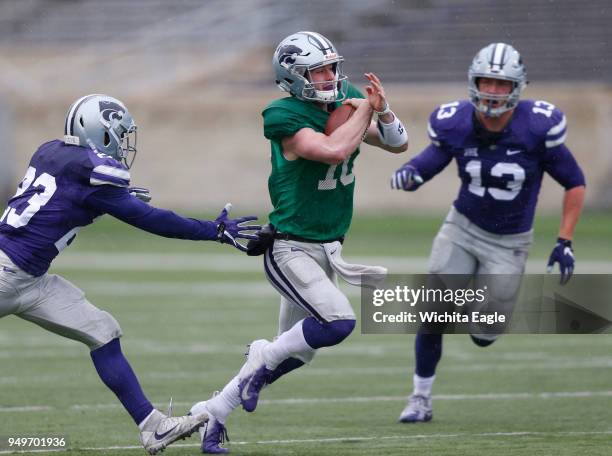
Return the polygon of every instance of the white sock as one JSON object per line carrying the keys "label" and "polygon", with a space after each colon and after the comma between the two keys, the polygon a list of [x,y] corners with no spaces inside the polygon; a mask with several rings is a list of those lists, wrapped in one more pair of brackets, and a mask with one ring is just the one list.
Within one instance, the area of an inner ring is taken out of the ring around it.
{"label": "white sock", "polygon": [[156,412],[156,409],[153,409],[147,416],[146,418],[141,421],[138,425],[140,431],[142,431],[150,417]]}
{"label": "white sock", "polygon": [[292,327],[280,335],[272,342],[265,347],[263,351],[263,356],[267,369],[274,370],[283,361],[298,354],[315,350],[307,344],[302,330],[303,320],[300,320]]}
{"label": "white sock", "polygon": [[239,379],[237,375],[228,382],[221,392],[206,402],[206,407],[211,414],[222,424],[224,424],[227,418],[232,411],[240,405],[239,384]]}
{"label": "white sock", "polygon": [[413,380],[414,390],[413,394],[427,397],[431,396],[431,392],[433,384],[435,379],[435,375],[430,377],[421,377],[414,373]]}

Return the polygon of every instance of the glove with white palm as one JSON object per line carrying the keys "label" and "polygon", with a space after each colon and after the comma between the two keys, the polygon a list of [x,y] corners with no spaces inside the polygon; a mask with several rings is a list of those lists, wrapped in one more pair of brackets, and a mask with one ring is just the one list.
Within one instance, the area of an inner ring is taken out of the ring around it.
{"label": "glove with white palm", "polygon": [[391,188],[394,189],[408,191],[414,191],[423,184],[424,181],[416,168],[412,165],[406,164],[400,168],[392,175],[391,182]]}
{"label": "glove with white palm", "polygon": [[257,231],[261,229],[261,225],[242,225],[243,223],[257,220],[257,216],[247,216],[234,219],[229,219],[228,216],[232,207],[231,203],[227,203],[219,215],[215,220],[217,224],[217,242],[230,244],[241,251],[246,252],[248,248],[237,241],[240,239],[245,239],[249,240],[254,239],[258,239],[258,235],[251,233],[245,233],[248,231]]}
{"label": "glove with white palm", "polygon": [[547,266],[547,271],[548,273],[552,272],[555,263],[559,263],[559,267],[561,274],[560,281],[561,285],[566,284],[570,279],[573,273],[575,263],[572,246],[572,242],[573,241],[561,238],[557,238],[557,243],[550,256]]}
{"label": "glove with white palm", "polygon": [[149,203],[150,202],[152,198],[148,189],[140,187],[129,187],[128,190],[130,194],[131,195],[145,202],[145,203]]}

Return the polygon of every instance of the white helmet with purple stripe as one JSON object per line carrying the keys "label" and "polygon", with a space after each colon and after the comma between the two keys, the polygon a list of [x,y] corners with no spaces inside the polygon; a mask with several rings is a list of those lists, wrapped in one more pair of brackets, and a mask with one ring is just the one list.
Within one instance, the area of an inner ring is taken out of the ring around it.
{"label": "white helmet with purple stripe", "polygon": [[[469,69],[468,74],[470,100],[476,109],[487,116],[496,117],[516,107],[521,93],[527,83],[526,71],[519,53],[513,46],[503,43],[492,43],[479,51],[474,58]],[[478,85],[478,78],[488,78],[512,81],[512,89],[510,94],[499,95],[487,94],[480,91]],[[501,102],[498,106],[493,107],[484,100],[492,100]]]}
{"label": "white helmet with purple stripe", "polygon": [[[325,37],[317,32],[301,31],[287,37],[280,42],[274,54],[272,63],[275,72],[276,84],[283,90],[290,93],[298,99],[323,103],[329,103],[346,99],[346,84],[347,76],[343,74],[342,69],[343,57],[337,53],[335,46]],[[318,90],[311,81],[309,71],[332,64],[335,75],[333,82],[335,87],[330,90]]]}
{"label": "white helmet with purple stripe", "polygon": [[[131,115],[123,103],[117,99],[104,94],[91,94],[80,98],[73,103],[68,111],[65,122],[64,137],[64,143],[73,145],[88,146],[97,151],[110,156],[124,163],[129,169],[133,162],[136,152],[136,133],[137,127]],[[128,161],[131,152],[132,158]]]}

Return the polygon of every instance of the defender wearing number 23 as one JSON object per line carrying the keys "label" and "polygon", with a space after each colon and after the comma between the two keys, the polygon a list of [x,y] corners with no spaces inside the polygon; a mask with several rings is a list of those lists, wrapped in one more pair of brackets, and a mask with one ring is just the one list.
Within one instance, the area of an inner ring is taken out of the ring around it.
{"label": "defender wearing number 23", "polygon": [[[255,216],[228,219],[229,203],[214,221],[187,218],[168,210],[157,208],[146,203],[151,199],[147,189],[130,186],[131,177],[129,170],[135,156],[137,126],[126,106],[118,99],[102,94],[90,94],[77,99],[69,108],[65,121],[63,140],[52,140],[41,145],[32,157],[24,177],[0,218],[0,319],[8,315],[15,315],[56,334],[81,342],[89,347],[91,359],[100,378],[116,396],[139,428],[141,442],[148,454],[157,454],[173,442],[193,433],[208,417],[203,414],[175,417],[155,409],[145,394],[121,347],[122,329],[112,315],[94,306],[80,289],[60,276],[48,273],[52,261],[72,243],[80,229],[92,224],[102,215],[108,214],[137,228],[163,237],[190,240],[210,240],[229,244],[241,250],[246,250],[238,241],[257,237],[247,232],[261,229],[259,225],[242,225],[257,218]],[[97,259],[91,254],[92,265]]]}
{"label": "defender wearing number 23", "polygon": [[[519,54],[512,46],[502,43],[493,43],[479,51],[474,58],[468,72],[470,101],[456,101],[442,105],[431,114],[428,129],[431,145],[394,173],[391,184],[393,188],[412,192],[439,173],[454,159],[457,164],[461,184],[459,193],[443,225],[434,241],[429,262],[429,273],[434,274],[458,274],[475,277],[476,283],[496,276],[500,286],[490,290],[492,300],[510,310],[515,302],[533,236],[532,227],[543,174],[547,173],[565,189],[562,218],[558,238],[548,263],[549,273],[555,262],[559,263],[562,285],[570,279],[574,266],[571,240],[584,200],[585,177],[565,143],[567,132],[567,120],[564,114],[552,104],[546,101],[518,100],[527,83],[525,67]],[[442,354],[442,335],[440,331],[427,331],[421,328],[415,339],[416,368],[413,393],[399,420],[403,422],[429,421],[432,417],[431,393],[436,367]],[[472,330],[472,341],[482,347],[492,344],[499,334],[483,334]]]}

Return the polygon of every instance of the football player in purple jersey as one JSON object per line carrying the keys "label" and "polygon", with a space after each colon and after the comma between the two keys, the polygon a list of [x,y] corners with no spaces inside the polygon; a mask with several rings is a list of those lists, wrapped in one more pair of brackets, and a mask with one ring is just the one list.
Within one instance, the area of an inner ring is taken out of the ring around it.
{"label": "football player in purple jersey", "polygon": [[[395,172],[391,180],[392,189],[414,191],[441,171],[455,158],[461,183],[458,195],[433,244],[428,267],[430,274],[462,274],[467,276],[502,275],[510,282],[505,284],[505,301],[513,307],[533,235],[532,225],[543,174],[547,173],[565,189],[559,234],[548,263],[549,273],[555,263],[559,263],[562,285],[570,279],[574,268],[572,238],[584,201],[585,179],[582,171],[566,145],[567,120],[564,114],[552,104],[545,101],[518,100],[527,83],[525,67],[518,52],[509,44],[493,43],[480,50],[474,58],[468,72],[470,101],[453,101],[442,105],[430,115],[428,131],[432,144]],[[399,418],[400,422],[424,422],[432,419],[431,393],[436,367],[442,354],[442,335],[420,330],[415,339],[416,364],[413,393]],[[480,346],[490,345],[499,334],[471,334],[473,341]]]}
{"label": "football player in purple jersey", "polygon": [[176,440],[189,435],[209,418],[206,414],[178,417],[167,416],[155,409],[142,391],[136,376],[122,352],[119,340],[122,334],[119,324],[110,314],[91,305],[81,290],[61,277],[47,273],[53,259],[71,243],[81,228],[90,224],[100,215],[109,214],[135,227],[164,237],[194,240],[213,240],[246,250],[237,240],[256,238],[247,231],[260,229],[259,225],[243,225],[257,217],[228,218],[229,203],[215,221],[187,218],[170,211],[156,208],[146,203],[150,198],[147,189],[130,187],[129,167],[136,152],[136,124],[123,103],[111,96],[92,94],[78,99],[70,108],[66,117],[64,141],[54,140],[41,145],[31,159],[24,178],[0,219],[0,317],[12,314],[36,324],[54,333],[82,342],[90,348],[94,366],[101,379],[115,394],[138,426],[143,447],[151,454],[157,453]]}

